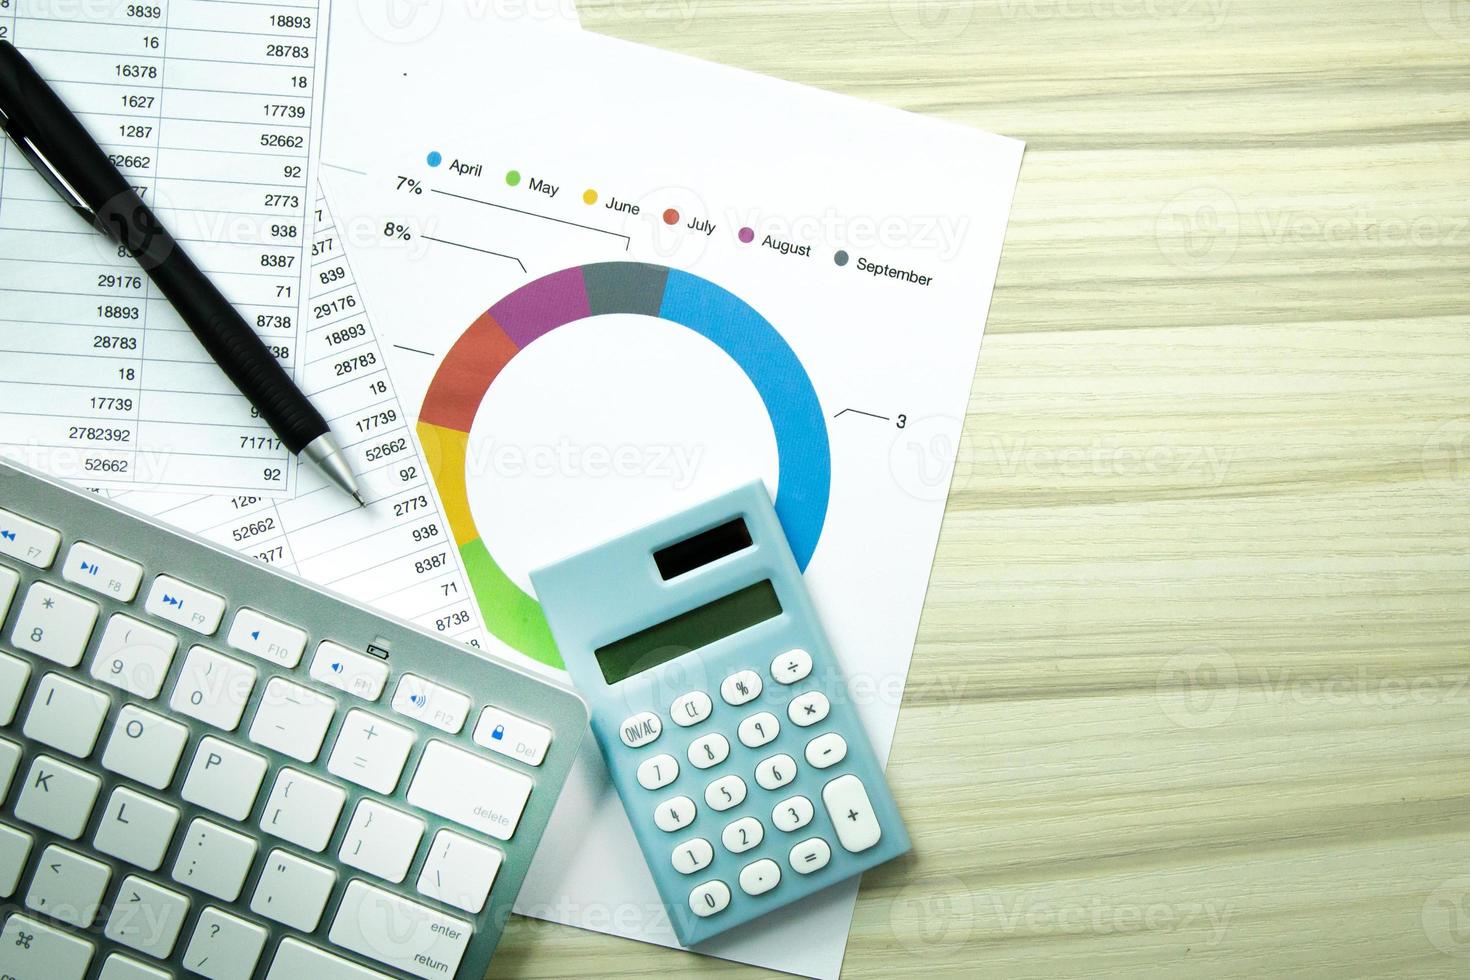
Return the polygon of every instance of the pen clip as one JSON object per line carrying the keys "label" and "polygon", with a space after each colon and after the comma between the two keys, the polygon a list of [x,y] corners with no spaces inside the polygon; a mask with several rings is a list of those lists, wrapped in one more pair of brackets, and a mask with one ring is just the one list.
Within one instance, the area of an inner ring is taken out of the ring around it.
{"label": "pen clip", "polygon": [[49,161],[41,150],[22,130],[18,122],[0,107],[0,125],[21,153],[69,206],[91,224],[95,226],[98,220],[96,213],[88,206],[80,195]]}

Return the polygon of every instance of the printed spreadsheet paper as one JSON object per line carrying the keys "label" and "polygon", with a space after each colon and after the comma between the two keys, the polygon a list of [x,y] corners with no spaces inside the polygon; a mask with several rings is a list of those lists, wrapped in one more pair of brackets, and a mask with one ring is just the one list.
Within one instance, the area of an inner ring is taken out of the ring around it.
{"label": "printed spreadsheet paper", "polygon": [[[187,251],[256,328],[289,372],[297,367],[320,125],[329,0],[282,0],[268,4],[178,0],[106,3],[5,0],[0,3],[0,36],[15,43],[66,101]],[[293,485],[295,462],[207,354],[137,264],[72,212],[7,139],[0,151],[0,452],[57,476],[105,487],[286,495]]]}
{"label": "printed spreadsheet paper", "polygon": [[[366,230],[347,245],[385,344],[404,407],[413,411],[496,650],[552,662],[537,631],[528,571],[763,474],[777,500],[814,467],[817,446],[831,450],[823,519],[781,513],[795,548],[810,555],[804,576],[849,679],[849,692],[881,758],[891,744],[1023,148],[1016,142],[588,34],[534,32],[484,21],[463,5],[444,4],[431,40],[396,42],[355,21],[334,33],[324,177],[339,222]],[[590,740],[516,905],[521,913],[671,946],[675,940],[626,818]],[[598,263],[628,261],[670,266],[669,283],[714,283],[763,315],[800,362],[761,383],[719,340],[718,323],[685,329],[646,312],[663,279],[634,272],[613,290],[603,285],[596,314],[579,290]],[[853,880],[712,941],[701,952],[819,978],[839,973],[858,883]],[[523,92],[522,97],[476,101],[473,119],[438,92]],[[492,306],[515,322],[501,331],[470,328]],[[371,121],[387,113],[400,121],[389,142]],[[804,438],[786,440],[794,416]]]}

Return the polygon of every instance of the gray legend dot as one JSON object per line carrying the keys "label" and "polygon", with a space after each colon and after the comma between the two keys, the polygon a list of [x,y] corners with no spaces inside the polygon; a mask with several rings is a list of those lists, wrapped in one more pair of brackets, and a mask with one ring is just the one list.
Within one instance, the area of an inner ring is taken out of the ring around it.
{"label": "gray legend dot", "polygon": [[843,250],[840,250],[835,253],[834,260],[839,267],[847,265],[849,261],[849,255],[847,251]]}

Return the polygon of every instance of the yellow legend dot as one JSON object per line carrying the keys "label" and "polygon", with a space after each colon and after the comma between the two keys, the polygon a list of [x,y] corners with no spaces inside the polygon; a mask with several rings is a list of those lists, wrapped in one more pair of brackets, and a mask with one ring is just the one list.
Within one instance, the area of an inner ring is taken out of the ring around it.
{"label": "yellow legend dot", "polygon": [[589,189],[584,192],[582,198],[585,204],[592,205],[596,203],[598,199],[598,193],[593,189]]}

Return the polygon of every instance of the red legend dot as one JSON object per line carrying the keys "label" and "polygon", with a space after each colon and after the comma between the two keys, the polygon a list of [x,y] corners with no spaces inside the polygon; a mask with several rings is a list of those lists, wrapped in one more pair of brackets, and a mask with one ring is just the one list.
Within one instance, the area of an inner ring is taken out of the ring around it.
{"label": "red legend dot", "polygon": [[666,224],[671,225],[677,224],[680,220],[680,216],[677,210],[670,208],[663,213],[663,219]]}

